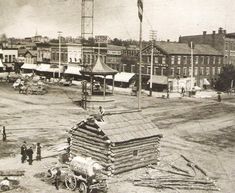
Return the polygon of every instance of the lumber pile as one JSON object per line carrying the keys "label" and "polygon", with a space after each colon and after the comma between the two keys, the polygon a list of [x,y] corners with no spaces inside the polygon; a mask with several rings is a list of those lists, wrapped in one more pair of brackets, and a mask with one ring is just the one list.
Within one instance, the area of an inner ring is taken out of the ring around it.
{"label": "lumber pile", "polygon": [[145,175],[137,179],[134,179],[133,182],[135,186],[154,187],[152,188],[159,189],[185,190],[216,191],[220,191],[220,189],[216,186],[215,181],[208,177],[206,172],[199,166],[191,161],[187,158],[185,156],[181,155],[182,158],[187,162],[186,165],[190,170],[189,170],[170,164],[170,168],[160,168],[155,166],[151,166],[151,169],[156,170],[154,171],[158,173],[154,175],[152,174],[154,173],[149,172]]}
{"label": "lumber pile", "polygon": [[137,115],[136,118],[129,115],[129,119],[126,115],[112,115],[108,122],[104,123],[98,123],[90,119],[81,122],[71,129],[70,132],[72,141],[71,152],[74,156],[78,155],[91,158],[98,161],[104,167],[103,173],[109,176],[146,166],[150,164],[155,164],[159,162],[159,147],[161,135],[157,135],[158,130],[154,130],[156,126],[154,124],[150,124],[147,120],[142,121],[143,117]]}
{"label": "lumber pile", "polygon": [[24,170],[0,170],[0,176],[23,176],[25,172]]}

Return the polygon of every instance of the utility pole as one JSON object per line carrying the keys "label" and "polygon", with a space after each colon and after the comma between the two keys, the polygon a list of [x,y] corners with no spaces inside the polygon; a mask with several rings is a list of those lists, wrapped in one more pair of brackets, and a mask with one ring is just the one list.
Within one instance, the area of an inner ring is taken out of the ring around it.
{"label": "utility pole", "polygon": [[151,30],[150,33],[151,47],[151,61],[150,76],[150,85],[149,92],[150,90],[149,95],[150,96],[152,96],[152,80],[153,76],[152,78],[153,74],[153,53],[154,45],[156,37],[156,34],[157,32],[153,30]]}
{"label": "utility pole", "polygon": [[192,41],[190,42],[191,54],[191,88],[190,88],[192,92],[192,90],[194,85],[193,82],[193,52],[194,46]]}
{"label": "utility pole", "polygon": [[60,77],[60,73],[61,59],[61,36],[62,32],[60,31],[58,31],[59,47],[59,74],[58,75],[60,80],[61,75]]}

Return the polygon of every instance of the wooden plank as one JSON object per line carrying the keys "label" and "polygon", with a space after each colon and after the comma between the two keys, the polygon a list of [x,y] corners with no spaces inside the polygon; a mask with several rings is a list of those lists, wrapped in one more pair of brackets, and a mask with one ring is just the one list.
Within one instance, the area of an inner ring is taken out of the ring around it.
{"label": "wooden plank", "polygon": [[0,176],[23,176],[25,172],[25,170],[0,170]]}

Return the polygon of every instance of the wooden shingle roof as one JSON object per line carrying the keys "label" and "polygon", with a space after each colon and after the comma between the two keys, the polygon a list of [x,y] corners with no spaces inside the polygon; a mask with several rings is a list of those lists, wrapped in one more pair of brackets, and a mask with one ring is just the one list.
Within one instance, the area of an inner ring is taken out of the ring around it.
{"label": "wooden shingle roof", "polygon": [[160,133],[159,128],[150,120],[145,117],[139,112],[134,112],[130,113],[117,114],[109,115],[105,115],[103,119],[104,119],[104,122],[99,122],[97,123],[99,127],[110,140],[115,143],[128,141],[136,139],[147,138],[155,136],[161,136]]}

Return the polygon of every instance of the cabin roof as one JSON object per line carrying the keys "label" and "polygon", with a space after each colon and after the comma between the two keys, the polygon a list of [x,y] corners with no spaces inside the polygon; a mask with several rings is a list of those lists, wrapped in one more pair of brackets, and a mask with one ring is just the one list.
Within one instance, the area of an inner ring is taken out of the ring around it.
{"label": "cabin roof", "polygon": [[115,143],[128,141],[136,139],[147,138],[155,136],[161,136],[159,128],[150,120],[142,115],[140,112],[133,112],[129,113],[115,114],[110,115],[106,115],[103,117],[104,121],[105,122],[96,122],[99,127],[110,140]]}

